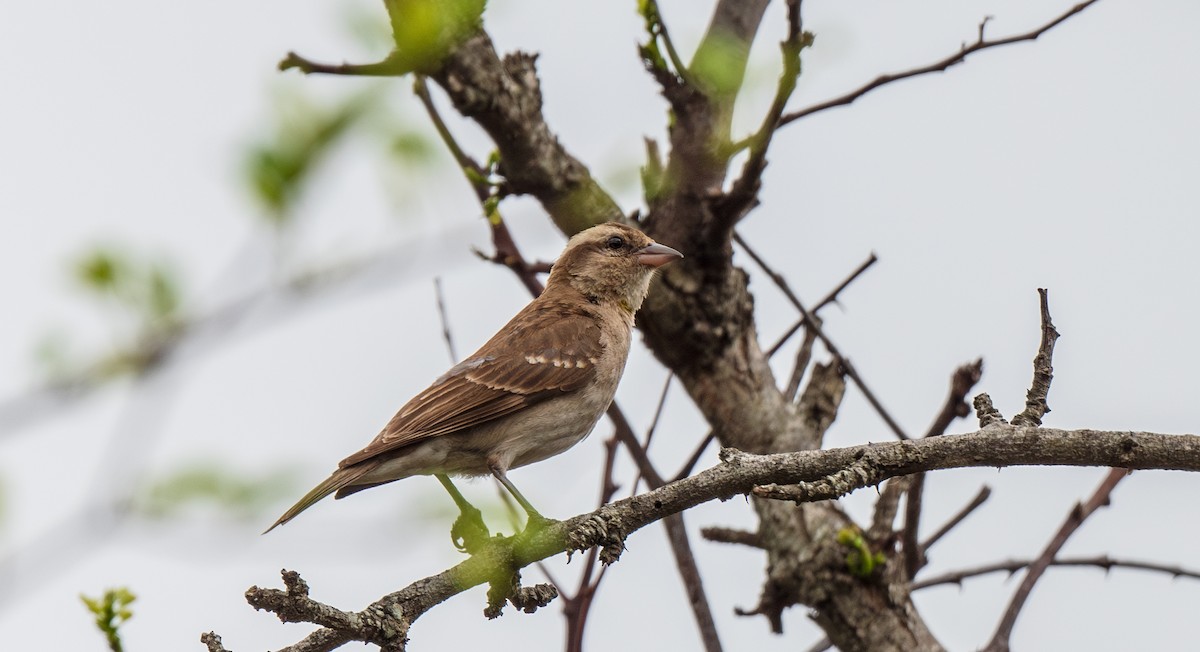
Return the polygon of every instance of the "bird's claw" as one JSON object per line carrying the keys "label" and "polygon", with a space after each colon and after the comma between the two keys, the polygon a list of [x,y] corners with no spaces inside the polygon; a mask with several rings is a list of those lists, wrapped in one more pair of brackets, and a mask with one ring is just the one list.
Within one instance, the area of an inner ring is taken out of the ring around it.
{"label": "bird's claw", "polygon": [[461,508],[463,509],[452,525],[450,533],[453,545],[461,552],[472,554],[482,546],[490,537],[490,533],[482,518],[480,510],[471,506]]}

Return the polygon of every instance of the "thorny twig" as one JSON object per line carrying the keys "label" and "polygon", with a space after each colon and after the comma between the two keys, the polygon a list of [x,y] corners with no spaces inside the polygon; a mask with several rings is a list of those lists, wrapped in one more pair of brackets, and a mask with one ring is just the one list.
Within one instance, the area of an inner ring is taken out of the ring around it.
{"label": "thorny twig", "polygon": [[1029,32],[993,41],[984,40],[983,28],[988,21],[987,17],[980,23],[978,39],[970,45],[964,44],[959,52],[931,64],[897,73],[885,74],[852,91],[812,106],[789,113],[780,118],[779,127],[807,116],[829,109],[850,104],[879,87],[898,81],[931,73],[944,71],[957,64],[964,62],[969,55],[987,49],[1035,39],[1093,4],[1098,0],[1088,0],[1072,7],[1051,21]]}

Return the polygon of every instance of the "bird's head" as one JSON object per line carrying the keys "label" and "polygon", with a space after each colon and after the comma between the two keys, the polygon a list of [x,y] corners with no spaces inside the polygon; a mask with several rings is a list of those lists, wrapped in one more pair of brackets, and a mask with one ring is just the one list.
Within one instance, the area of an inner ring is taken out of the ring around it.
{"label": "bird's head", "polygon": [[639,230],[616,222],[609,222],[585,230],[572,237],[552,269],[548,284],[548,288],[565,283],[595,303],[614,302],[633,313],[639,308],[648,291],[650,280],[656,268],[683,257],[678,251],[655,242]]}

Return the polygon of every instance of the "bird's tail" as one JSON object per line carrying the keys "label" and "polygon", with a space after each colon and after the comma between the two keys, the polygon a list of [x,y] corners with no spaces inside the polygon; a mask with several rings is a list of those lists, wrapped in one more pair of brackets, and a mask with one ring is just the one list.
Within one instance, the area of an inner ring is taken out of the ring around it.
{"label": "bird's tail", "polygon": [[373,465],[367,464],[338,469],[328,478],[315,487],[290,508],[273,524],[262,533],[265,534],[279,526],[288,522],[317,502],[334,492],[344,488],[351,484],[373,468]]}

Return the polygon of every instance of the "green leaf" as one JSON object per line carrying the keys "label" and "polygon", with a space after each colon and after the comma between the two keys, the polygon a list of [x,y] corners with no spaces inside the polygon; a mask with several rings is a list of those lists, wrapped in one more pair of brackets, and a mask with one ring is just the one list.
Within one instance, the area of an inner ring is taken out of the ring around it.
{"label": "green leaf", "polygon": [[136,600],[136,596],[124,586],[114,589],[108,589],[101,597],[93,598],[81,594],[80,598],[88,610],[93,614],[96,627],[104,634],[111,652],[122,652],[123,647],[120,637],[119,628],[123,623],[131,618],[133,614],[129,605]]}

